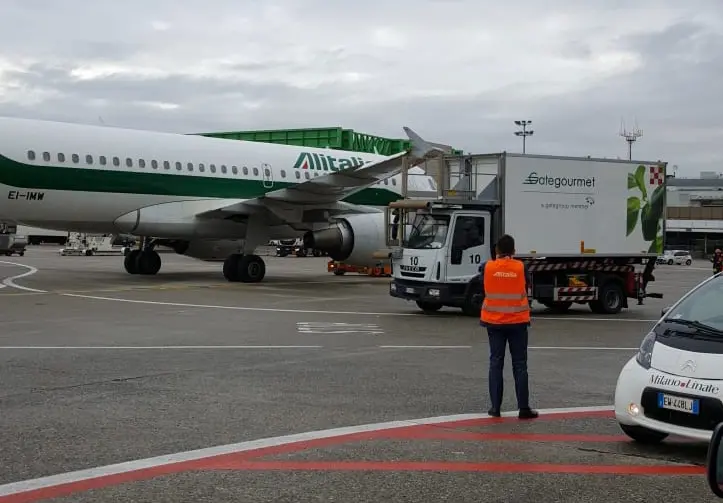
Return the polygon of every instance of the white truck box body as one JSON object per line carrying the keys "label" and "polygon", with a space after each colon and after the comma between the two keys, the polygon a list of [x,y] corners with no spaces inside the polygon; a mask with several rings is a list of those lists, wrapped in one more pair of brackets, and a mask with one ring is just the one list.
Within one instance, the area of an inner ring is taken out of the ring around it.
{"label": "white truck box body", "polygon": [[518,254],[533,253],[543,255],[580,253],[581,241],[586,249],[593,249],[595,254],[615,254],[662,253],[665,211],[665,163],[504,154],[498,157],[502,170],[502,205],[503,231],[514,236]]}

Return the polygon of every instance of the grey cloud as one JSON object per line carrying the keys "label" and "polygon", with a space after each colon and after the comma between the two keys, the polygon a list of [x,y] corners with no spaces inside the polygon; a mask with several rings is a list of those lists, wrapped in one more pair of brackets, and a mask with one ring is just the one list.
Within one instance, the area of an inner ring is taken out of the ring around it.
{"label": "grey cloud", "polygon": [[[544,74],[521,75],[519,84],[500,83],[491,90],[470,96],[414,98],[402,91],[414,81],[422,84],[435,70],[435,60],[420,68],[404,63],[412,51],[367,51],[362,43],[352,48],[306,25],[307,19],[298,19],[308,38],[323,39],[325,45],[307,62],[297,60],[292,52],[303,47],[306,39],[270,30],[263,39],[248,40],[241,29],[237,39],[214,48],[218,57],[247,55],[246,63],[231,59],[226,68],[240,75],[232,78],[211,73],[195,77],[183,75],[184,66],[164,78],[139,78],[119,75],[88,81],[73,80],[69,73],[74,66],[88,60],[119,62],[152,52],[156,44],[169,44],[164,35],[155,35],[146,25],[173,15],[187,18],[195,15],[191,4],[154,4],[152,8],[129,0],[122,9],[114,2],[95,2],[87,9],[88,3],[68,0],[60,9],[57,4],[26,0],[9,3],[11,14],[2,21],[6,33],[0,37],[4,43],[16,31],[17,39],[0,48],[0,57],[11,58],[20,38],[22,20],[34,18],[41,29],[22,54],[42,54],[42,61],[26,71],[5,74],[29,88],[56,90],[61,94],[32,109],[11,103],[0,103],[0,114],[98,124],[100,116],[106,125],[181,132],[335,126],[391,137],[403,137],[402,125],[410,126],[425,137],[474,152],[520,151],[520,140],[513,135],[515,119],[532,119],[535,133],[528,143],[528,152],[574,155],[626,156],[626,144],[617,134],[622,116],[630,126],[635,116],[646,134],[634,148],[635,158],[668,160],[694,176],[699,170],[723,170],[720,140],[696,139],[696,130],[720,128],[723,107],[718,91],[723,75],[723,36],[681,15],[681,22],[653,31],[654,24],[641,27],[645,32],[617,39],[618,48],[638,53],[643,65],[634,72],[589,83],[587,88],[544,98],[532,98],[537,82]],[[369,0],[348,9],[315,0],[305,2],[303,10],[326,22],[337,22],[362,39],[377,22],[394,25],[395,16],[418,27],[418,36],[440,37],[459,29],[459,25],[445,26],[416,15],[435,3],[447,3],[451,9],[469,9],[469,16],[459,22],[485,28],[485,12],[462,0],[390,4]],[[327,74],[349,71],[374,74],[375,94],[370,96],[363,86],[328,84],[304,90],[281,82],[260,83],[255,77],[271,73],[297,75],[312,71]],[[212,42],[199,38],[194,44],[213,43],[215,18],[246,14],[247,6],[222,0],[197,13],[199,34],[205,27]],[[585,26],[577,26],[560,47],[560,57],[584,62],[595,55],[596,46],[585,36]],[[488,84],[485,70],[475,61],[459,67],[459,79],[479,79],[481,84]],[[615,9],[624,21],[626,2],[594,0],[590,7]],[[147,108],[142,102],[167,102],[180,104],[177,110]],[[545,8],[553,11],[577,5],[565,0],[556,0]],[[387,70],[398,65],[408,81],[388,77]],[[680,2],[644,1],[642,6],[680,6]],[[180,56],[178,64],[191,66],[198,61]],[[705,4],[689,1],[691,13]],[[526,12],[519,1],[510,13]],[[64,21],[81,11],[83,20]],[[273,48],[268,55],[259,50],[266,44]]]}

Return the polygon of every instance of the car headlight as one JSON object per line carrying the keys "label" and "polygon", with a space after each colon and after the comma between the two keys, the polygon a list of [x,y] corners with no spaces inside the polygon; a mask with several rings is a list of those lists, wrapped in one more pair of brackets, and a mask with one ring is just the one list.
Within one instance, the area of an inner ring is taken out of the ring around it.
{"label": "car headlight", "polygon": [[651,366],[653,351],[656,340],[656,334],[653,332],[649,332],[645,337],[641,343],[636,358],[637,363],[641,365],[645,369],[649,369]]}

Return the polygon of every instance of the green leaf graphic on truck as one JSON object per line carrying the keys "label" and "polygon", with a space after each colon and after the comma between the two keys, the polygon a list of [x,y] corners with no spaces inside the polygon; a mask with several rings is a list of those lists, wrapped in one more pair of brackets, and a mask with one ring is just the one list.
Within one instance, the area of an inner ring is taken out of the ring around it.
{"label": "green leaf graphic on truck", "polygon": [[[662,253],[663,243],[662,227],[661,223],[663,216],[665,192],[664,179],[665,175],[663,166],[650,166],[648,171],[644,165],[638,165],[634,172],[628,174],[628,191],[634,191],[635,195],[629,196],[627,200],[627,236],[630,236],[636,229],[639,221],[644,241],[650,243],[648,253]],[[649,193],[650,185],[657,185],[650,195]]]}

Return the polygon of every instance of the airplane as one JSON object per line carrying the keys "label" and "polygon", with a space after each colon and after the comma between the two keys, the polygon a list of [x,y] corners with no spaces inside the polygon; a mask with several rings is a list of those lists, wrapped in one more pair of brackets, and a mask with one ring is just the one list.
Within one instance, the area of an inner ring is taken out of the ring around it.
{"label": "airplane", "polygon": [[253,251],[270,240],[302,237],[306,246],[328,253],[331,259],[362,265],[374,265],[373,252],[385,246],[384,206],[402,196],[400,175],[405,155],[409,162],[408,191],[436,192],[435,178],[426,175],[417,165],[449,148],[443,145],[427,142],[409,128],[404,128],[413,148],[390,156],[327,149],[215,138],[202,136],[18,118],[1,117],[0,122],[0,221],[71,232],[125,234],[140,237],[140,246],[123,257],[124,267],[129,274],[154,275],[161,270],[161,259],[154,247],[167,246],[177,253],[205,261],[224,261],[223,274],[227,281],[253,283],[262,281],[266,273],[266,263]]}

